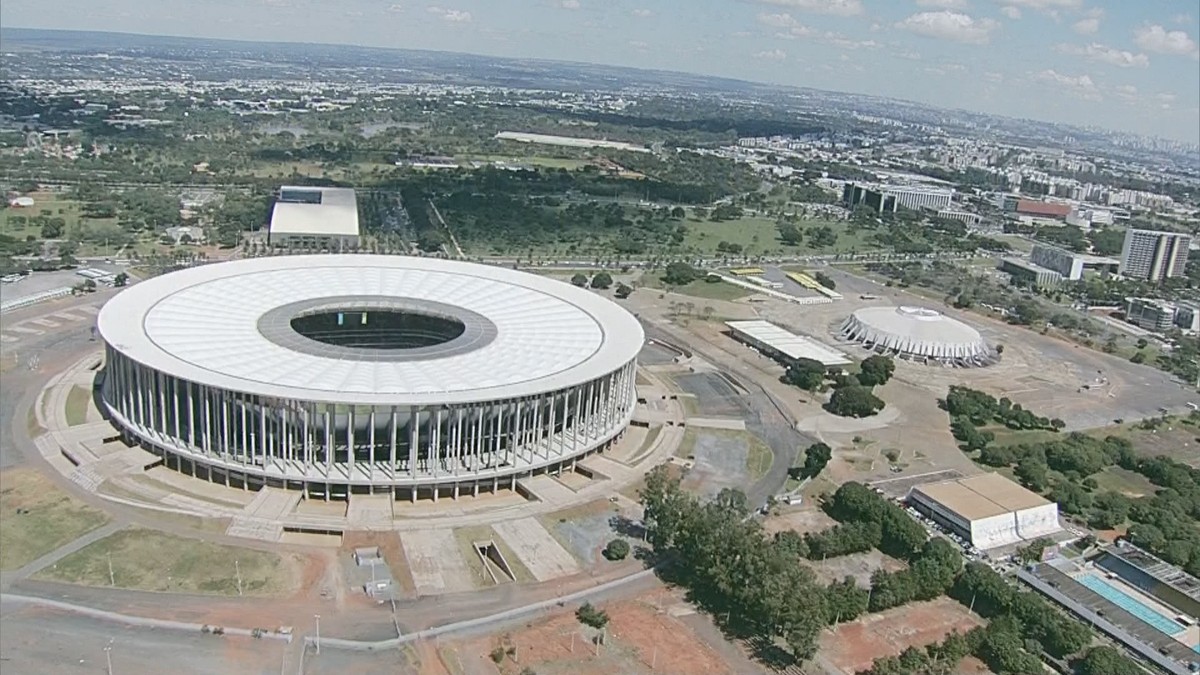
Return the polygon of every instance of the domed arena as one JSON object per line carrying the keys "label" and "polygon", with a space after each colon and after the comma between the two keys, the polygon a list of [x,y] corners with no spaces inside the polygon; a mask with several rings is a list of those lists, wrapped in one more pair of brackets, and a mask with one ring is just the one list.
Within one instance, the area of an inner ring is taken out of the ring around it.
{"label": "domed arena", "polygon": [[98,317],[98,332],[107,346],[102,397],[108,416],[132,439],[163,457],[168,466],[202,478],[251,489],[265,485],[302,490],[317,498],[346,498],[351,492],[384,493],[411,499],[513,487],[522,475],[572,466],[577,459],[606,447],[624,431],[634,411],[636,357],[644,342],[642,327],[631,314],[606,298],[559,281],[504,268],[436,259],[394,256],[324,255],[257,258],[195,267],[139,283],[107,302]]}
{"label": "domed arena", "polygon": [[839,335],[842,339],[855,342],[874,352],[891,355],[914,362],[955,367],[977,367],[990,365],[998,361],[998,354],[983,338],[977,330],[962,322],[931,309],[912,306],[886,306],[860,309],[847,318],[840,327]]}

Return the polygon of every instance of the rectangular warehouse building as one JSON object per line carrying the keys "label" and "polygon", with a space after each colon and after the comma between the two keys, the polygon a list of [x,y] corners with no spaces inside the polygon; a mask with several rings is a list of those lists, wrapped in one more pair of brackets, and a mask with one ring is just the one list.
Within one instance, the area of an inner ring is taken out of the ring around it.
{"label": "rectangular warehouse building", "polygon": [[990,473],[976,476],[932,483],[914,487],[909,491],[908,500],[910,505],[961,536],[978,549],[985,550],[1014,544],[1052,534],[1062,529],[1059,523],[1057,505],[999,474]]}
{"label": "rectangular warehouse building", "polygon": [[353,189],[345,188],[283,186],[279,190],[271,215],[268,240],[272,246],[316,251],[323,250],[339,252],[358,245],[360,234],[356,195]]}
{"label": "rectangular warehouse building", "polygon": [[781,327],[763,320],[749,320],[747,321],[727,321],[726,325],[734,338],[787,365],[802,358],[818,361],[827,367],[847,365],[851,362],[845,354],[805,337],[797,335]]}

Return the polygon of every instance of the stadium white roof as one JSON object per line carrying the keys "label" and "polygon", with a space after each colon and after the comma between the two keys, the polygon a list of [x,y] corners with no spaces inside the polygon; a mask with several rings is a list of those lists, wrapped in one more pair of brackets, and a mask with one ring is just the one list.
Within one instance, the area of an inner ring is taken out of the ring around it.
{"label": "stadium white roof", "polygon": [[[635,358],[644,341],[642,327],[630,313],[609,300],[566,283],[505,268],[437,259],[395,256],[327,255],[266,257],[199,266],[144,281],[123,291],[104,306],[98,318],[98,330],[109,345],[148,367],[201,384],[264,396],[351,404],[412,405],[455,404],[537,394],[586,382],[614,371]],[[313,341],[299,350],[266,335],[263,315],[303,304],[341,303],[354,308],[390,300],[458,308],[487,324],[492,335],[467,349],[415,359],[396,358],[360,359]]]}
{"label": "stadium white roof", "polygon": [[749,320],[745,321],[727,321],[726,325],[740,336],[768,347],[793,360],[803,358],[815,360],[826,366],[845,365],[852,362],[845,354],[816,342],[806,337],[797,335],[765,320]]}
{"label": "stadium white roof", "polygon": [[[269,229],[270,234],[324,236],[358,236],[359,226],[356,196],[353,189],[303,186],[281,186],[280,191],[281,198],[277,199],[273,207]],[[302,196],[310,198],[319,194],[319,202],[293,200],[288,197]]]}
{"label": "stadium white roof", "polygon": [[843,323],[840,331],[843,337],[857,341],[877,349],[913,356],[964,363],[983,364],[992,359],[992,351],[977,330],[966,324],[932,309],[910,306],[865,307],[856,311]]}

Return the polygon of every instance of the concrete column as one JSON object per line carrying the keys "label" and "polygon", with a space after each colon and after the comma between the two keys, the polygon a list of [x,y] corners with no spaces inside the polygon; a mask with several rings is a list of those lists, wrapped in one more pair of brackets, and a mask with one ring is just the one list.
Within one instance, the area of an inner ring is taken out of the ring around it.
{"label": "concrete column", "polygon": [[[431,464],[432,474],[435,479],[439,474],[441,459],[442,433],[441,425],[442,421],[443,410],[439,407],[436,411],[431,432],[432,441],[429,455]],[[435,488],[435,502],[437,493]]]}
{"label": "concrete column", "polygon": [[325,446],[325,468],[326,484],[325,489],[327,502],[331,489],[331,482],[335,452],[334,451],[334,435],[332,406],[327,403],[321,403],[324,409],[325,427],[324,440]]}
{"label": "concrete column", "polygon": [[188,445],[193,448],[197,447],[195,440],[195,433],[196,421],[194,409],[194,405],[193,386],[198,387],[198,385],[194,385],[190,383],[186,386],[187,396],[188,432]]}
{"label": "concrete column", "polygon": [[[410,435],[409,452],[409,460],[408,473],[409,477],[415,478],[419,473],[418,458],[418,450],[420,435],[420,417],[421,409],[416,406],[409,406],[410,416],[409,431]],[[413,492],[415,502],[415,488]]]}
{"label": "concrete column", "polygon": [[355,406],[349,406],[347,413],[347,428],[346,432],[347,446],[347,477],[352,476],[355,470],[355,425],[356,423]]}
{"label": "concrete column", "polygon": [[368,442],[370,447],[368,465],[368,471],[369,475],[373,476],[376,468],[374,459],[375,457],[376,431],[375,427],[376,417],[376,407],[372,405],[368,423],[369,427],[368,436]]}
{"label": "concrete column", "polygon": [[[396,406],[390,406],[390,434],[389,475],[394,479],[397,472],[397,438],[398,428],[397,430],[398,415]],[[395,494],[393,490],[393,499],[395,498]]]}

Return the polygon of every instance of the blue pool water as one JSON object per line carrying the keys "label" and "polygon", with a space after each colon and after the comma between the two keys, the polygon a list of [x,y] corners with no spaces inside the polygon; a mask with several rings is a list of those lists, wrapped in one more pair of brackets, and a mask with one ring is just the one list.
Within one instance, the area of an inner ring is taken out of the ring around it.
{"label": "blue pool water", "polygon": [[1077,580],[1083,585],[1166,635],[1173,636],[1178,633],[1182,632],[1183,628],[1171,618],[1164,615],[1150,608],[1134,597],[1115,587],[1099,577],[1090,574],[1081,576]]}

